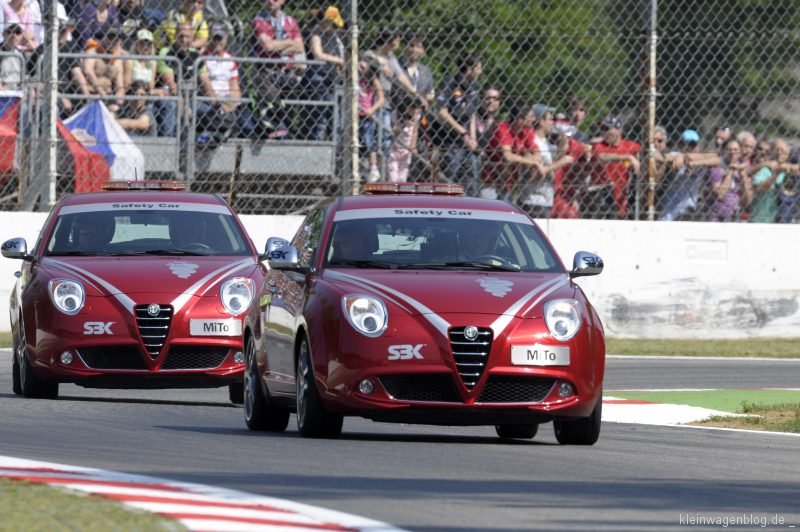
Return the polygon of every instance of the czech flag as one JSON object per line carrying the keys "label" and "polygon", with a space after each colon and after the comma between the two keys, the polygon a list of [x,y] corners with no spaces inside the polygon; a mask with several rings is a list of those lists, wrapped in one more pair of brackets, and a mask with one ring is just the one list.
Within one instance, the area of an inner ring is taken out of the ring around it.
{"label": "czech flag", "polygon": [[[101,157],[109,171],[105,180],[120,181],[144,180],[144,156],[128,134],[118,123],[113,115],[101,101],[97,100],[90,103],[73,115],[66,119],[64,123],[73,137],[87,150]],[[75,192],[100,190],[102,182],[81,183],[80,187],[76,178]]]}

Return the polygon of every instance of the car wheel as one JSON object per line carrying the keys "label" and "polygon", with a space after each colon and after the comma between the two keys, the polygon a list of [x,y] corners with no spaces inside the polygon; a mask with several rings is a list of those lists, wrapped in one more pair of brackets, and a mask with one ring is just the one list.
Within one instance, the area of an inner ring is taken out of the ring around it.
{"label": "car wheel", "polygon": [[297,406],[296,413],[298,430],[304,437],[321,438],[335,438],[341,434],[343,422],[343,416],[327,412],[324,407],[314,377],[310,349],[307,339],[303,338],[300,345],[296,376],[296,402]]}
{"label": "car wheel", "polygon": [[554,427],[556,439],[560,444],[573,445],[593,445],[598,441],[601,427],[602,401],[602,393],[596,405],[589,417],[575,420],[554,420]]}
{"label": "car wheel", "polygon": [[229,391],[229,398],[232,403],[239,405],[243,404],[244,400],[244,387],[243,382],[235,382],[228,385]]}
{"label": "car wheel", "polygon": [[287,428],[290,414],[288,410],[274,407],[268,404],[260,384],[255,348],[255,340],[252,336],[248,338],[246,349],[246,364],[243,380],[243,398],[245,422],[250,430],[263,431],[282,432]]}
{"label": "car wheel", "polygon": [[24,331],[24,325],[20,320],[19,327],[19,346],[16,352],[16,357],[18,360],[19,386],[21,394],[25,397],[30,398],[38,398],[55,399],[58,395],[58,383],[45,381],[38,378],[35,374],[28,358],[26,350],[26,339]]}
{"label": "car wheel", "polygon": [[532,424],[530,425],[496,425],[495,428],[498,436],[503,439],[533,439],[537,433],[538,429],[538,424]]}

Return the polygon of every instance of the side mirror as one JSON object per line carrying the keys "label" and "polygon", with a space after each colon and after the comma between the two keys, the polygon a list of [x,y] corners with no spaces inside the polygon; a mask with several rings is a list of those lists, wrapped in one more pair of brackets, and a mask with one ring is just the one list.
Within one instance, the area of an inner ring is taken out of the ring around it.
{"label": "side mirror", "polygon": [[25,238],[14,238],[4,242],[0,248],[3,258],[20,259],[30,261],[34,258],[27,253],[27,244]]}
{"label": "side mirror", "polygon": [[271,252],[277,249],[290,245],[290,242],[285,239],[277,237],[271,237],[267,239],[264,254],[260,255],[259,258],[261,260],[269,260]]}
{"label": "side mirror", "polygon": [[292,245],[287,243],[285,246],[279,247],[270,251],[266,255],[269,268],[277,270],[294,270],[298,268],[299,261],[297,249]]}
{"label": "side mirror", "polygon": [[604,266],[603,260],[597,255],[584,251],[580,251],[575,254],[573,261],[573,269],[569,272],[570,278],[586,276],[592,276],[600,274],[603,270]]}

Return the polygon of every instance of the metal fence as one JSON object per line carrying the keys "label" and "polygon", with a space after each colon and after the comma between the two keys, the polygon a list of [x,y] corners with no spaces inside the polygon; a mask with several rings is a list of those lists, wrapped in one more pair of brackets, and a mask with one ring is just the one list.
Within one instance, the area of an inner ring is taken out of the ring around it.
{"label": "metal fence", "polygon": [[[99,46],[123,66],[122,89],[117,89],[113,72],[107,84],[114,94],[97,96],[97,83],[81,98],[69,96],[75,80],[59,79],[59,97],[124,103],[132,79],[142,79],[144,68],[128,66],[135,57],[163,54],[147,89],[157,127],[156,137],[136,136],[133,141],[144,151],[146,177],[186,179],[193,189],[224,194],[241,213],[299,213],[330,195],[357,192],[364,181],[450,181],[464,184],[470,195],[504,198],[521,205],[537,217],[795,222],[800,218],[795,184],[800,170],[797,47],[800,0],[564,0],[560,1],[458,0],[365,0],[329,5],[296,0],[260,3],[230,0],[224,8],[230,17],[211,19],[181,11],[199,3],[133,10],[122,0],[115,22],[119,35],[98,35]],[[33,161],[20,173],[18,202],[5,205],[29,207],[35,196],[43,206],[71,187],[69,171],[60,171],[65,186],[53,187],[45,165]],[[28,68],[29,106],[19,135],[34,135],[43,128],[48,77]],[[70,32],[81,50],[94,22],[76,5],[67,9],[79,22]],[[49,180],[50,194],[24,194]],[[50,157],[48,150],[36,148],[32,157]],[[74,65],[89,78],[86,60]],[[178,69],[164,66],[173,57]],[[76,49],[61,42],[61,51]]]}

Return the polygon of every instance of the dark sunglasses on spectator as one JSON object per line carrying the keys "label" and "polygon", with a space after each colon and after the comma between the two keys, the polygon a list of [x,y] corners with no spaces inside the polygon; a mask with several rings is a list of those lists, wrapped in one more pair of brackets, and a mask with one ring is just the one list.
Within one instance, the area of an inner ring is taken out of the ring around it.
{"label": "dark sunglasses on spectator", "polygon": [[497,96],[493,95],[487,95],[483,97],[485,98],[483,99],[490,100],[500,100],[501,97],[498,94]]}

